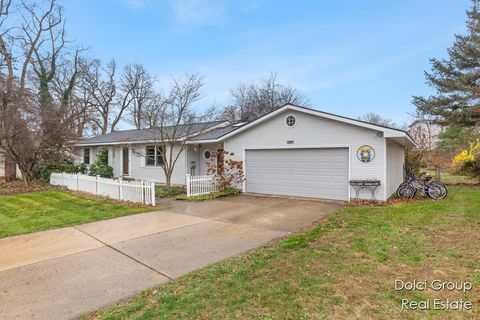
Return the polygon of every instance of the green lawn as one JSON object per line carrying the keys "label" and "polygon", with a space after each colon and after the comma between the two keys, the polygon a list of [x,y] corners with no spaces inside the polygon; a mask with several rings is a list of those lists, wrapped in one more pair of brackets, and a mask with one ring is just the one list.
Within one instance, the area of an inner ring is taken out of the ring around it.
{"label": "green lawn", "polygon": [[453,175],[447,172],[441,174],[441,178],[442,182],[443,182],[450,185],[479,185],[480,183],[480,179],[477,177],[466,176],[458,175]]}
{"label": "green lawn", "polygon": [[[165,285],[146,291],[122,303],[89,315],[84,315],[85,319],[397,319],[468,319],[479,318],[480,268],[480,188],[455,187],[451,189],[447,199],[440,201],[421,200],[410,203],[400,203],[382,206],[348,207],[334,214],[310,229],[293,235],[244,255],[238,256],[191,273]],[[394,288],[395,279],[409,280],[473,281],[474,289],[468,293],[439,291],[396,292]],[[400,311],[402,298],[420,301],[427,298],[464,299],[473,301],[474,311]]]}
{"label": "green lawn", "polygon": [[135,206],[87,196],[79,194],[60,191],[49,191],[45,192],[31,193],[4,196],[0,196],[0,238],[26,233],[78,224],[144,212],[153,210],[153,207]]}
{"label": "green lawn", "polygon": [[[442,171],[440,175],[441,177],[441,182],[450,186],[456,186],[460,185],[465,186],[471,186],[480,185],[480,178],[478,177],[473,176],[461,175],[455,173],[451,173],[447,171]],[[436,174],[434,170],[427,170],[426,173],[436,179]]]}

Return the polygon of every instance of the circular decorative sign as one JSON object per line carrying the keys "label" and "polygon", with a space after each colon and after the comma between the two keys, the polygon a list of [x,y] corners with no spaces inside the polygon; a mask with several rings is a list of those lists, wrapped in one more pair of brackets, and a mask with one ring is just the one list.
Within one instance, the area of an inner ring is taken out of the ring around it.
{"label": "circular decorative sign", "polygon": [[357,158],[361,161],[365,163],[371,162],[374,158],[375,156],[375,152],[374,148],[368,145],[364,145],[360,147],[359,147],[357,151]]}

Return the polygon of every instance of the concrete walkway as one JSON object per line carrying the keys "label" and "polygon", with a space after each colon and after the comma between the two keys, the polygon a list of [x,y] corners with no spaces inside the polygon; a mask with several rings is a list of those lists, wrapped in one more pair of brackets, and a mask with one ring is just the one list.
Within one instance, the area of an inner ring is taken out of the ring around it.
{"label": "concrete walkway", "polygon": [[199,268],[262,245],[271,240],[282,236],[300,225],[308,225],[314,220],[338,208],[342,204],[307,201],[241,196],[231,198],[230,202],[218,200],[200,204],[177,203],[169,209],[30,234],[0,239],[0,319],[68,319],[116,302],[140,291],[168,281]]}

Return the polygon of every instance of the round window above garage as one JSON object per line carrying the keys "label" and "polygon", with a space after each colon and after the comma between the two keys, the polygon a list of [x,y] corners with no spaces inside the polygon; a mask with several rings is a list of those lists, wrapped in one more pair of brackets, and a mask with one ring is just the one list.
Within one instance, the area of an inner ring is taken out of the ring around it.
{"label": "round window above garage", "polygon": [[285,125],[288,127],[293,127],[295,126],[297,122],[297,118],[293,115],[288,115],[285,119]]}
{"label": "round window above garage", "polygon": [[211,154],[210,150],[205,150],[204,153],[204,158],[208,160],[211,158]]}

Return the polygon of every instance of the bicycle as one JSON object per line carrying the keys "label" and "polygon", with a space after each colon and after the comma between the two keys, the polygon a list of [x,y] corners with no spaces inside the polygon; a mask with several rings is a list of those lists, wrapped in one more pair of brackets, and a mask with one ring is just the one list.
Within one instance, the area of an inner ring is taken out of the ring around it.
{"label": "bicycle", "polygon": [[[431,181],[432,179],[432,177],[428,175],[426,175],[422,180],[424,187],[427,183],[429,184],[433,186],[434,185],[438,185],[445,193],[445,197],[448,193],[448,191],[445,185],[439,181]],[[397,189],[397,196],[400,197],[400,196],[398,193],[398,191],[401,187],[409,185],[407,181],[405,181],[401,183]],[[412,175],[407,178],[408,179],[415,178],[418,182],[418,178]]]}
{"label": "bicycle", "polygon": [[420,191],[424,196],[426,195],[435,200],[443,199],[448,195],[448,190],[445,185],[438,181],[430,182],[432,178],[431,176],[427,176],[422,180],[424,184],[421,184],[415,176],[409,176],[406,182],[403,182],[398,188],[396,193],[398,197],[403,198],[414,198],[417,192]]}

